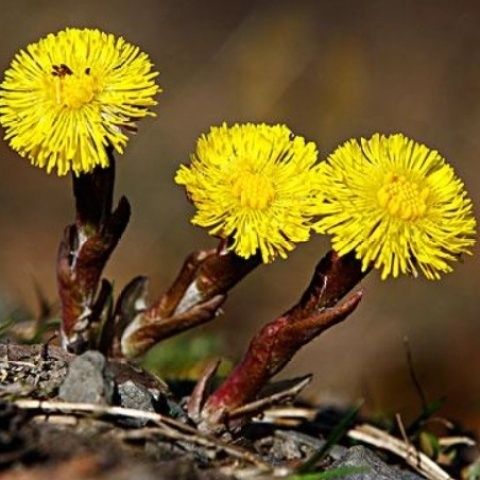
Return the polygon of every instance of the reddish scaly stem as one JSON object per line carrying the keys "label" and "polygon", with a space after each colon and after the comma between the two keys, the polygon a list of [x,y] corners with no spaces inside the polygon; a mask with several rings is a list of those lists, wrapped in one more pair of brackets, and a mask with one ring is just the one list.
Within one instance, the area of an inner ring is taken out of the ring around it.
{"label": "reddish scaly stem", "polygon": [[[257,266],[262,262],[259,255],[248,259],[240,258],[233,252],[224,249],[222,244],[219,249],[205,250],[196,252],[187,257],[177,277],[168,291],[149,307],[145,306],[142,310],[124,309],[121,304],[117,310],[126,312],[126,320],[120,313],[119,325],[126,325],[118,329],[118,333],[121,338],[120,345],[122,354],[128,358],[136,357],[144,353],[154,345],[160,341],[207,322],[213,319],[226,298],[228,291]],[[146,304],[146,288],[137,288],[133,295],[140,295],[132,302],[131,298],[126,298],[129,304],[136,303],[138,299],[140,304]]]}
{"label": "reddish scaly stem", "polygon": [[359,283],[366,275],[371,270],[362,271],[361,263],[355,258],[353,252],[344,256],[339,256],[335,251],[331,250],[320,260],[315,269],[314,274],[310,283],[300,300],[287,314],[294,318],[298,315],[303,316],[315,310],[332,307]]}
{"label": "reddish scaly stem", "polygon": [[258,394],[272,376],[280,371],[300,348],[331,326],[345,319],[357,306],[361,298],[361,292],[356,293],[340,305],[336,303],[351,290],[364,276],[367,272],[362,272],[360,263],[351,255],[340,257],[332,250],[318,264],[311,282],[298,304],[283,315],[265,326],[253,339],[244,357],[223,383],[208,399],[202,412],[203,419],[210,429],[228,420],[228,412],[233,410],[255,399]]}
{"label": "reddish scaly stem", "polygon": [[112,213],[112,203],[115,172],[113,155],[109,148],[110,165],[106,168],[97,167],[92,173],[73,177],[73,187],[76,203],[76,220],[74,224],[67,227],[59,248],[57,263],[57,279],[62,312],[62,341],[65,348],[73,352],[78,353],[93,346],[95,331],[100,322],[100,316],[110,299],[109,292],[111,288],[105,284],[100,295],[98,291],[102,272],[110,256],[127,226],[130,215],[130,207],[126,198],[122,197],[116,209]]}
{"label": "reddish scaly stem", "polygon": [[259,255],[244,259],[234,253],[223,248],[223,241],[218,249],[202,250],[191,254],[186,260],[179,274],[170,288],[161,298],[150,307],[145,314],[151,318],[166,318],[173,314],[183,313],[195,305],[206,301],[217,295],[226,293],[262,262]]}

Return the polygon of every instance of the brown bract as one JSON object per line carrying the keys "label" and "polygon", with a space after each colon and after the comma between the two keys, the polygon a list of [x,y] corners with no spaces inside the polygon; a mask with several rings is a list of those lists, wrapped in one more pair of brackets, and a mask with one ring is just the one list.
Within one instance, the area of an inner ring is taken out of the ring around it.
{"label": "brown bract", "polygon": [[148,307],[146,298],[147,292],[147,278],[140,277],[127,286],[119,303],[117,319],[119,338],[116,349],[126,358],[134,358],[144,353],[157,342],[209,321],[215,317],[226,298],[228,291],[257,266],[261,263],[260,257],[256,256],[246,260],[227,250],[221,244],[218,249],[201,250],[188,256],[172,286],[158,300]]}

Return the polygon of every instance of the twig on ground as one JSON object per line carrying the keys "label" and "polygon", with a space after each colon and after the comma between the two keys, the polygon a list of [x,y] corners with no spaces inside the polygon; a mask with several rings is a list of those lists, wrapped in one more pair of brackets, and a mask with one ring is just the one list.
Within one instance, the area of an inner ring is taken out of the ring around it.
{"label": "twig on ground", "polygon": [[[415,453],[415,452],[419,453],[419,451],[415,449],[414,445],[410,442],[410,439],[409,439],[403,422],[400,414],[398,412],[395,416],[396,421],[403,440],[408,447],[409,452]],[[416,463],[420,462],[419,461],[419,459],[418,455],[415,459]]]}
{"label": "twig on ground", "polygon": [[246,416],[249,416],[263,413],[267,408],[287,402],[296,398],[300,393],[312,380],[312,375],[308,375],[293,386],[287,389],[260,399],[237,408],[228,413],[229,420],[230,419]]}
{"label": "twig on ground", "polygon": [[261,418],[257,417],[252,420],[263,423],[267,423],[282,426],[288,425],[289,426],[297,426],[304,422],[313,422],[317,416],[319,410],[312,408],[290,406],[292,407],[276,407],[271,409],[265,410],[262,414]]}
{"label": "twig on ground", "polygon": [[202,435],[197,432],[194,434],[186,434],[172,428],[145,427],[131,432],[126,432],[122,437],[126,439],[139,439],[154,436],[161,436],[168,439],[192,444],[203,447],[207,449],[212,449],[217,452],[223,451],[233,457],[254,465],[263,471],[270,471],[271,467],[258,458],[256,455],[249,451],[240,447],[223,442],[213,438]]}
{"label": "twig on ground", "polygon": [[248,450],[235,446],[230,445],[215,438],[198,432],[195,428],[160,414],[136,409],[80,403],[74,403],[51,401],[19,400],[14,403],[18,408],[35,412],[41,415],[53,414],[58,415],[62,414],[69,415],[85,416],[90,415],[100,417],[140,419],[148,421],[157,425],[156,431],[167,437],[172,439],[186,441],[223,451],[236,458],[252,464],[262,471],[271,471],[270,465]]}
{"label": "twig on ground", "polygon": [[440,437],[438,440],[440,446],[445,447],[449,447],[461,445],[468,446],[473,446],[477,445],[477,442],[476,442],[472,439],[468,437],[462,436],[451,436],[449,437]]}
{"label": "twig on ground", "polygon": [[348,431],[348,437],[388,451],[402,458],[415,470],[430,480],[453,480],[452,477],[427,456],[418,450],[413,446],[377,428],[367,424],[362,424]]}

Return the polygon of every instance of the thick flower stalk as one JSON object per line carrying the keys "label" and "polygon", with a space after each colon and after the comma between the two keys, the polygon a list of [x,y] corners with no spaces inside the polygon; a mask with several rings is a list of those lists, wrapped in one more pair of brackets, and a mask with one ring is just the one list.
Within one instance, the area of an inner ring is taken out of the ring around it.
{"label": "thick flower stalk", "polygon": [[121,197],[117,207],[113,210],[113,193],[115,172],[113,156],[107,169],[98,168],[90,175],[73,176],[73,186],[76,202],[76,222],[65,229],[64,237],[60,243],[57,262],[57,280],[62,312],[62,325],[61,332],[62,344],[67,350],[78,353],[90,348],[96,348],[101,325],[108,315],[112,300],[112,286],[105,279],[99,292],[99,284],[104,267],[126,228],[130,217],[130,206],[126,197]]}
{"label": "thick flower stalk", "polygon": [[218,389],[209,396],[202,408],[197,419],[205,430],[220,431],[225,428],[236,428],[242,423],[235,415],[235,410],[255,400],[270,379],[285,367],[299,349],[329,328],[345,319],[354,311],[361,299],[361,292],[356,293],[342,303],[338,303],[364,276],[367,272],[362,272],[358,261],[351,254],[341,258],[334,252],[329,252],[318,264],[310,284],[298,303],[280,317],[264,326],[252,340],[244,357]]}
{"label": "thick flower stalk", "polygon": [[452,271],[451,263],[462,254],[469,254],[474,241],[476,222],[472,212],[472,202],[468,197],[463,184],[439,153],[400,134],[387,136],[376,134],[369,139],[350,140],[338,148],[328,159],[319,166],[319,176],[323,197],[321,209],[322,217],[315,227],[318,232],[332,234],[332,246],[341,256],[352,251],[361,262],[364,270],[372,266],[382,271],[382,278],[406,273],[416,276],[420,270],[428,279],[439,279],[441,274]]}
{"label": "thick flower stalk", "polygon": [[224,124],[219,127],[212,127],[209,133],[200,137],[189,166],[181,166],[174,180],[185,187],[189,197],[197,209],[191,223],[210,229],[209,233],[226,241],[229,248],[241,257],[247,259],[259,252],[265,263],[271,262],[277,256],[284,258],[294,247],[296,243],[308,240],[310,236],[312,218],[318,213],[319,203],[317,199],[318,189],[313,171],[317,161],[317,152],[315,144],[295,135],[284,125],[247,124],[228,126]]}
{"label": "thick flower stalk", "polygon": [[153,97],[160,90],[153,79],[157,76],[147,55],[121,38],[93,29],[68,28],[55,34],[51,34],[17,53],[0,86],[0,122],[7,132],[5,136],[13,149],[30,160],[32,164],[63,175],[73,171],[76,175],[92,172],[96,166],[108,167],[110,160],[105,147],[110,146],[121,154],[128,141],[126,131],[135,130],[135,121],[149,115],[154,115],[148,108],[156,104]]}

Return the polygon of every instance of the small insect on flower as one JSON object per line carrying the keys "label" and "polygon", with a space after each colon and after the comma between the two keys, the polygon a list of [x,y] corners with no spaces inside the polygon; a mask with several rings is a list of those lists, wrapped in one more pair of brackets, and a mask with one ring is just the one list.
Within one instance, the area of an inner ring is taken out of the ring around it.
{"label": "small insect on flower", "polygon": [[219,127],[212,127],[209,133],[200,137],[189,166],[181,166],[176,175],[175,182],[184,186],[197,211],[191,223],[208,228],[211,234],[228,240],[231,249],[241,257],[248,258],[259,251],[264,262],[269,263],[278,255],[284,258],[294,248],[295,243],[308,240],[311,228],[311,219],[318,212],[317,187],[312,172],[317,160],[317,150],[315,144],[295,135],[284,125],[248,124],[236,124],[230,127],[225,124]]}
{"label": "small insect on flower", "polygon": [[440,274],[453,270],[449,263],[463,253],[468,253],[474,241],[476,222],[472,212],[472,202],[468,197],[462,182],[437,151],[428,148],[400,134],[387,136],[376,134],[369,139],[350,140],[338,148],[318,167],[323,190],[322,217],[314,227],[318,232],[333,234],[332,247],[341,255],[354,250],[364,270],[372,266],[382,270],[382,279],[391,275],[396,278],[401,272],[417,275],[418,269],[429,279],[438,279]]}
{"label": "small insect on flower", "polygon": [[0,123],[6,130],[5,137],[19,154],[30,159],[31,163],[50,172],[55,169],[60,176],[72,170],[75,174],[88,173],[98,165],[105,167],[109,164],[106,146],[111,145],[117,152],[122,153],[128,139],[125,131],[135,130],[135,121],[148,115],[155,115],[147,108],[156,104],[153,97],[160,90],[153,79],[157,76],[147,55],[121,38],[92,29],[69,28],[55,34],[51,34],[17,53],[0,86]]}

